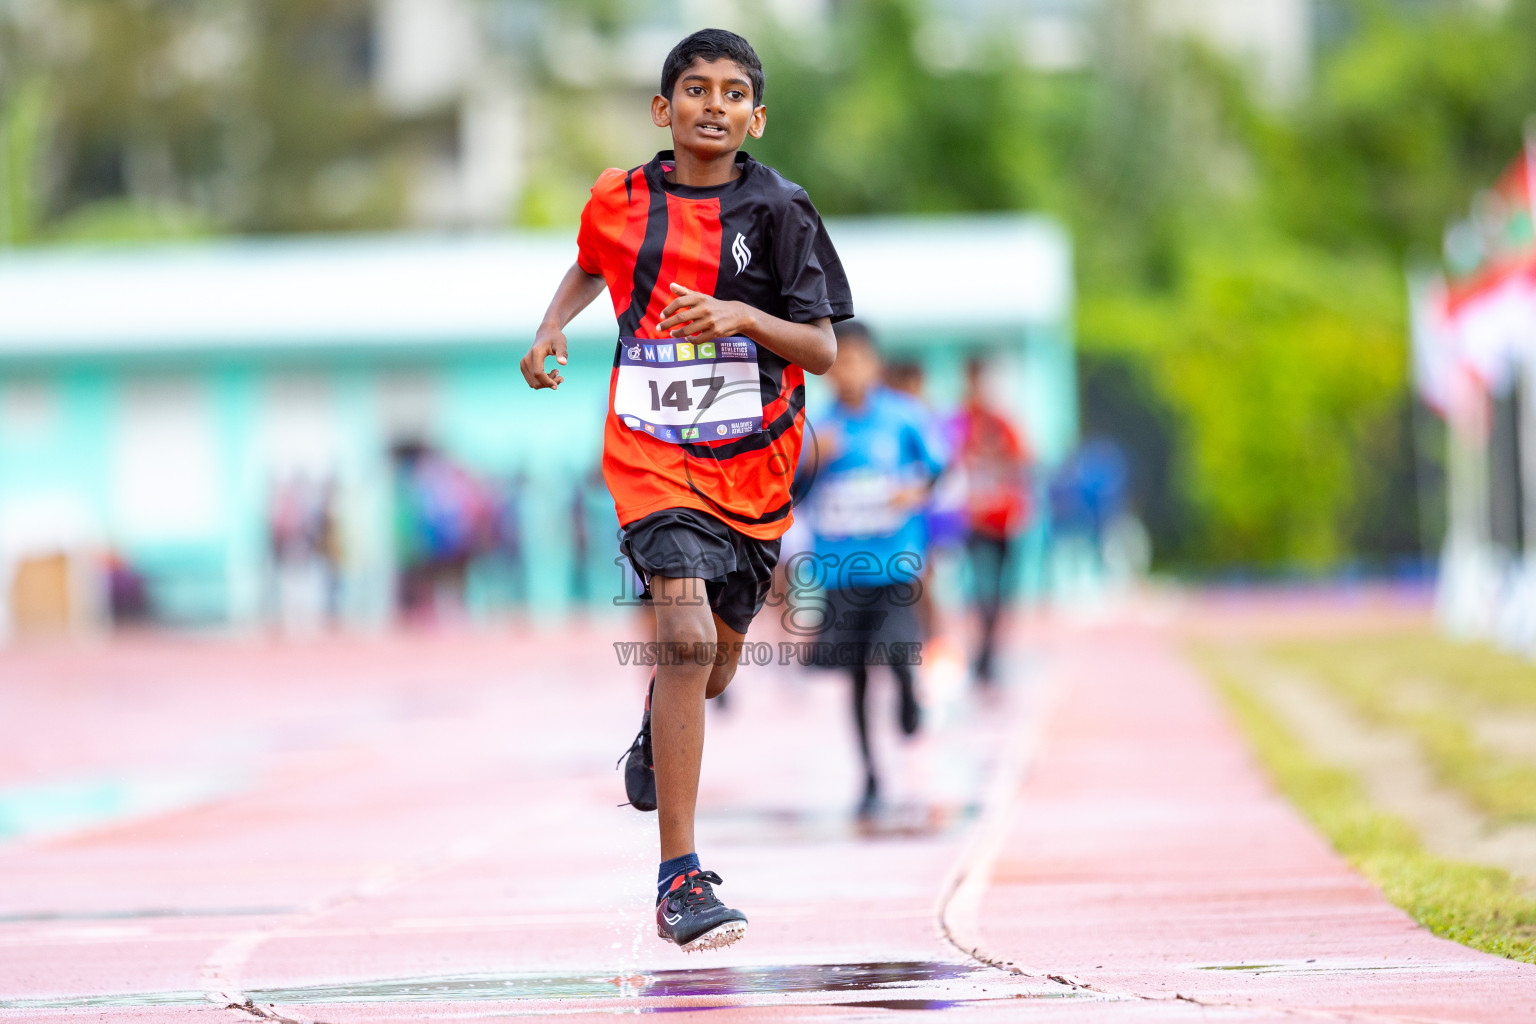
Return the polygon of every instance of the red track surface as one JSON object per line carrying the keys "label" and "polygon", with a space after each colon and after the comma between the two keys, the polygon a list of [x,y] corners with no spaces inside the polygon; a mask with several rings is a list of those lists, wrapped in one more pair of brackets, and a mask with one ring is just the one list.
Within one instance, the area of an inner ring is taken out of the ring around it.
{"label": "red track surface", "polygon": [[1018,647],[1010,698],[941,716],[922,747],[885,757],[906,800],[874,835],[858,833],[846,816],[857,788],[843,684],[774,667],[742,670],[728,714],[712,715],[701,802],[700,853],[726,880],[720,894],[751,915],[749,936],[730,950],[690,958],[656,940],[649,912],[655,857],[652,818],[622,807],[614,760],[634,734],[642,679],[634,668],[617,671],[604,629],[352,639],[301,645],[138,638],[91,650],[14,650],[0,654],[0,806],[44,782],[123,780],[163,801],[158,812],[0,843],[0,1019],[381,1021],[672,1010],[720,1019],[871,1019],[941,1008],[945,1019],[1152,1020],[1323,1018],[1483,1021],[1536,1019],[1536,969],[1476,954],[1417,929],[1348,870],[1262,780],[1210,694],[1179,657],[1169,630],[1123,625],[1035,627]]}

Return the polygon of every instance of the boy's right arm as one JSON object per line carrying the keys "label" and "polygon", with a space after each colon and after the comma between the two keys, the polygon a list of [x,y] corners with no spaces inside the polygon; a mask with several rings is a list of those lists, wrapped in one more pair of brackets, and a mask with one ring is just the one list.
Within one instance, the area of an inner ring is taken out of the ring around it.
{"label": "boy's right arm", "polygon": [[574,262],[560,283],[537,331],[534,343],[520,363],[521,372],[531,389],[557,389],[564,377],[557,370],[545,371],[545,360],[553,355],[559,365],[567,364],[567,343],[563,330],[566,325],[604,290],[606,283],[603,277],[586,273]]}

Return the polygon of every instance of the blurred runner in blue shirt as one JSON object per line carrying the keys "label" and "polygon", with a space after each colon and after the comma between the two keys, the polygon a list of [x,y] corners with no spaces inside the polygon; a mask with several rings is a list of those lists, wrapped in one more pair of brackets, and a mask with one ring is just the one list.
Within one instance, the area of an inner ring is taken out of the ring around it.
{"label": "blurred runner in blue shirt", "polygon": [[882,385],[880,357],[866,328],[852,321],[837,325],[838,355],[827,377],[837,398],[831,410],[815,423],[816,478],[809,498],[816,554],[826,574],[827,614],[818,650],[822,664],[849,669],[853,683],[853,708],[866,775],[859,813],[867,817],[879,807],[879,786],[869,744],[866,704],[869,665],[889,664],[899,686],[899,715],[902,731],[910,737],[921,724],[911,667],[920,660],[920,634],[914,607],[921,593],[927,543],[922,508],[941,467],[932,446],[923,409],[913,400]]}
{"label": "blurred runner in blue shirt", "polygon": [[925,374],[922,364],[914,359],[886,361],[884,376],[885,384],[896,392],[912,399],[922,419],[929,451],[945,468],[924,504],[921,514],[924,530],[925,563],[922,576],[922,592],[915,608],[923,641],[929,641],[942,631],[941,617],[935,603],[932,584],[935,559],[944,549],[962,549],[966,536],[963,475],[953,472],[952,417],[941,414],[928,403],[925,397]]}

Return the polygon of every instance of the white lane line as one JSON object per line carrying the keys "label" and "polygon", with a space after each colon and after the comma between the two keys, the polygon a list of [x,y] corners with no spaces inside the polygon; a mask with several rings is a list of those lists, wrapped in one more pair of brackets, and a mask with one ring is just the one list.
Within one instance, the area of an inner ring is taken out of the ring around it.
{"label": "white lane line", "polygon": [[1059,980],[1047,970],[994,961],[981,952],[978,911],[1013,824],[1018,792],[1037,756],[1046,731],[1068,687],[1067,675],[1059,663],[1045,665],[1041,679],[1027,698],[1019,700],[1003,738],[1000,758],[983,795],[981,815],[972,837],[941,890],[935,915],[944,938],[965,956],[1014,973]]}

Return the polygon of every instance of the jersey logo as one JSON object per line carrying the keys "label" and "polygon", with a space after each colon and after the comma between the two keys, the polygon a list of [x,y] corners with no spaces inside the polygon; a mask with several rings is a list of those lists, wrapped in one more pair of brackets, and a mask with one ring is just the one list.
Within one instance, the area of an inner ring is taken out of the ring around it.
{"label": "jersey logo", "polygon": [[738,275],[745,270],[750,263],[752,254],[745,241],[743,233],[738,232],[730,250],[736,261]]}

